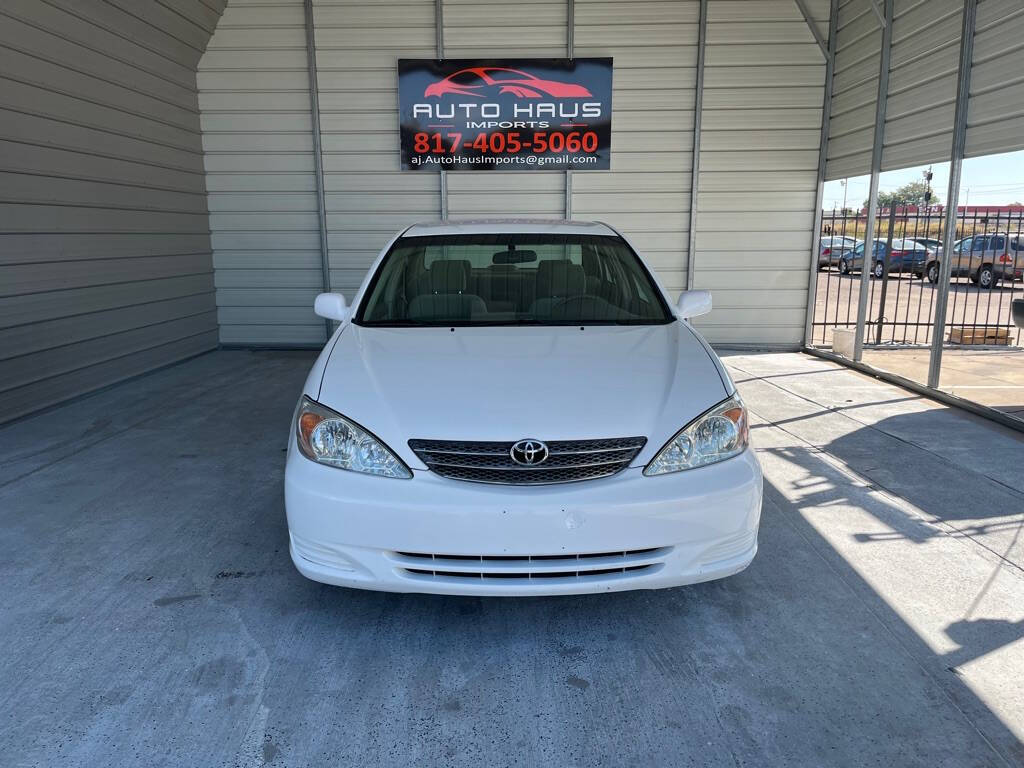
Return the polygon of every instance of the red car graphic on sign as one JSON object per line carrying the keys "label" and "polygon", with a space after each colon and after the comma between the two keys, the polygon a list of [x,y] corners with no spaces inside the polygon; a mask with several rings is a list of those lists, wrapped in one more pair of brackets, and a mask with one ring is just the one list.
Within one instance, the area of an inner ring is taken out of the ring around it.
{"label": "red car graphic on sign", "polygon": [[590,91],[581,85],[542,79],[523,71],[497,67],[474,67],[458,71],[439,81],[428,86],[424,93],[424,97],[451,95],[482,97],[493,93],[502,94],[511,94],[520,98],[541,98],[545,96],[566,98],[583,97],[592,97]]}

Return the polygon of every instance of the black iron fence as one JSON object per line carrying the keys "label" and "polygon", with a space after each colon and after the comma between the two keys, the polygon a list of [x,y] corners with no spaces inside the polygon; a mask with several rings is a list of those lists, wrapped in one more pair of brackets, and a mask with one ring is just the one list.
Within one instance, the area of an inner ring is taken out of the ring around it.
{"label": "black iron fence", "polygon": [[[906,206],[882,209],[876,219],[873,248],[865,246],[866,214],[834,210],[823,215],[811,344],[831,347],[834,329],[856,329],[862,270],[870,270],[864,344],[871,346],[925,346],[931,343],[941,266],[946,257],[942,249],[944,220],[942,208]],[[1012,299],[1024,295],[1024,206],[1007,206],[996,208],[963,208],[958,214],[953,251],[950,255],[951,271],[944,344],[979,346],[1021,346],[1021,334],[1012,321]]]}

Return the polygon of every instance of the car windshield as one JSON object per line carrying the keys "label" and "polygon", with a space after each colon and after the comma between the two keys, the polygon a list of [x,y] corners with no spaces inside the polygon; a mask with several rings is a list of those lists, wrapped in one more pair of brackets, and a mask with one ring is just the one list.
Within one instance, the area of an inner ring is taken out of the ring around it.
{"label": "car windshield", "polygon": [[525,234],[444,235],[400,238],[391,248],[372,279],[354,322],[366,326],[594,325],[671,323],[673,316],[645,267],[624,240],[614,236]]}

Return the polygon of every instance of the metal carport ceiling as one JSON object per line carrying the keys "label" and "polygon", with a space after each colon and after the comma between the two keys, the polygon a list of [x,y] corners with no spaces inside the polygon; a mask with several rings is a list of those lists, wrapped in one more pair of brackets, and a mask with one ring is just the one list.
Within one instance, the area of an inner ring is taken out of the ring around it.
{"label": "metal carport ceiling", "polygon": [[[881,171],[949,160],[952,144],[959,47],[964,7],[963,0],[895,0],[889,61],[889,79],[882,116],[884,123]],[[1024,8],[1018,0],[978,0],[974,39],[965,156],[971,156],[1024,149],[1024,71],[1018,63],[1024,44]],[[881,4],[870,0],[847,0],[840,5],[836,35],[836,54],[825,179],[836,179],[871,173],[871,153],[876,113],[880,67],[883,60]]]}

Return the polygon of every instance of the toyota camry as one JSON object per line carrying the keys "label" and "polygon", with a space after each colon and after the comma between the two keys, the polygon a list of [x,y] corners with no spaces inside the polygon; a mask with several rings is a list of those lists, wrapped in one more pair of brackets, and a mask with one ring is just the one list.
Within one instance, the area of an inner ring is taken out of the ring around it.
{"label": "toyota camry", "polygon": [[762,492],[762,473],[748,441],[748,414],[725,368],[689,320],[711,310],[710,293],[686,290],[674,303],[623,235],[602,223],[497,220],[416,224],[392,238],[374,263],[350,306],[339,292],[318,295],[314,311],[338,325],[310,372],[294,414],[286,466],[285,491],[291,558],[303,576],[329,584],[378,590],[475,595],[550,595],[670,587],[730,576],[744,569],[756,554]]}

